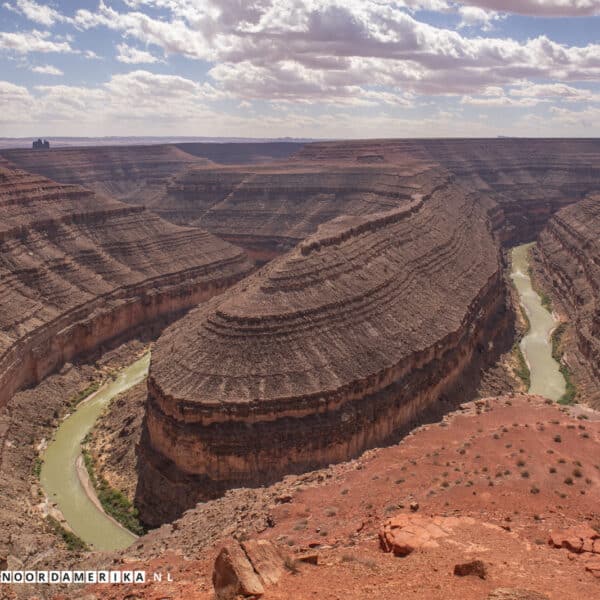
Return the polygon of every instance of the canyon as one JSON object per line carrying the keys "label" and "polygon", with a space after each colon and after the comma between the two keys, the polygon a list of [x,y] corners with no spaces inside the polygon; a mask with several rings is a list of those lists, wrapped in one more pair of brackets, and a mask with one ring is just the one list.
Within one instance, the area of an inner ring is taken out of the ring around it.
{"label": "canyon", "polygon": [[200,306],[165,332],[155,346],[149,380],[145,427],[140,448],[140,472],[137,503],[144,521],[153,525],[170,520],[202,500],[220,495],[228,488],[268,484],[290,472],[299,472],[353,457],[370,447],[390,441],[397,432],[434,405],[470,394],[480,369],[492,363],[500,350],[509,346],[512,335],[510,315],[506,305],[500,253],[488,227],[487,215],[445,172],[425,167],[402,180],[412,195],[399,201],[399,208],[362,217],[341,217],[325,224],[295,248],[217,298]]}
{"label": "canyon", "polygon": [[600,195],[592,194],[585,199],[556,213],[540,235],[535,254],[537,269],[542,285],[559,309],[566,317],[567,326],[567,340],[571,340],[565,358],[569,367],[574,373],[580,398],[591,405],[600,408]]}
{"label": "canyon", "polygon": [[[537,445],[543,428],[552,429],[555,409],[540,399],[507,396],[475,406],[467,425],[453,416],[411,442],[415,425],[440,417],[477,395],[482,379],[515,341],[514,306],[506,276],[508,247],[536,239],[533,276],[566,324],[563,360],[572,372],[580,402],[599,407],[600,308],[600,142],[593,140],[499,140],[377,140],[226,148],[217,144],[52,149],[47,153],[19,150],[0,151],[1,270],[0,287],[0,393],[3,477],[12,477],[0,519],[11,537],[0,544],[0,551],[29,565],[82,559],[63,549],[43,558],[35,547],[55,534],[42,533],[31,498],[24,524],[19,500],[28,495],[34,451],[69,407],[54,394],[72,395],[89,383],[89,362],[110,356],[113,348],[137,338],[154,341],[148,385],[136,388],[129,414],[115,417],[103,453],[114,482],[124,481],[147,526],[161,526],[121,556],[181,565],[177,558],[161,558],[164,549],[196,553],[197,568],[206,575],[213,559],[197,558],[230,536],[261,535],[304,552],[325,537],[324,557],[337,565],[337,548],[356,545],[371,555],[370,539],[394,500],[391,465],[422,456],[444,440],[437,452],[457,452],[465,431],[489,453],[488,438],[519,422],[520,444],[542,465],[546,445]],[[542,484],[544,503],[517,518],[527,545],[537,539],[527,523],[539,510],[553,527],[584,518],[597,495],[597,477],[577,446],[598,443],[597,425],[585,428],[576,411],[560,429],[581,435],[564,446],[565,458],[584,462],[590,483],[560,515],[548,516],[553,498]],[[330,535],[293,533],[303,505],[312,515],[333,492],[316,489],[333,478],[337,495],[350,488],[347,511],[338,528],[329,522]],[[414,500],[437,515],[447,511],[437,474],[426,481],[411,467],[411,480],[401,484],[404,507]],[[475,478],[475,501],[456,483],[456,501],[481,520],[502,524],[505,515],[483,513],[488,475]],[[515,475],[502,489],[510,498],[493,498],[511,514],[533,495]],[[327,572],[334,578],[353,576],[344,565]],[[553,554],[542,554],[539,575],[551,567]],[[289,574],[276,598],[294,588]],[[491,454],[489,470],[508,459]],[[90,565],[118,558],[86,557]],[[498,395],[512,389],[499,377]],[[313,498],[295,492],[315,485]],[[388,457],[374,467],[368,456]],[[357,530],[358,515],[370,525]],[[305,586],[315,582],[301,569]],[[476,455],[466,470],[479,469]],[[595,412],[578,413],[595,422]],[[128,410],[126,398],[114,410]],[[365,473],[349,475],[358,464]],[[32,423],[18,423],[24,413]]]}
{"label": "canyon", "polygon": [[60,184],[7,165],[0,167],[0,405],[4,405],[16,391],[37,383],[64,364],[132,333],[138,328],[150,328],[158,321],[172,318],[224,289],[248,273],[253,267],[242,251],[200,229],[176,227],[141,207],[130,206],[75,185]]}

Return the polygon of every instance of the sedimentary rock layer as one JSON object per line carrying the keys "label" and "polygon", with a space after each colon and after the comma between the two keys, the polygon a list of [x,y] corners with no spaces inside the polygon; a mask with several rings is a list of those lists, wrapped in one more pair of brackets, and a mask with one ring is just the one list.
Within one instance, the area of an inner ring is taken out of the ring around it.
{"label": "sedimentary rock layer", "polygon": [[419,142],[421,149],[453,173],[469,189],[482,197],[488,196],[496,202],[497,208],[493,213],[496,228],[505,244],[509,246],[534,240],[552,215],[561,208],[580,200],[593,191],[600,191],[600,141],[595,139],[518,139],[467,140],[424,140]]}
{"label": "sedimentary rock layer", "polygon": [[141,326],[148,327],[157,319],[179,313],[223,290],[249,272],[251,265],[242,251],[200,229],[178,227],[139,207],[133,207],[95,194],[79,186],[57,184],[45,178],[0,165],[0,406],[17,390],[34,383],[79,354],[93,349]]}
{"label": "sedimentary rock layer", "polygon": [[569,321],[570,337],[575,340],[575,344],[570,345],[566,358],[577,379],[577,388],[582,398],[595,407],[600,407],[600,194],[581,201],[558,212],[550,221],[540,235],[535,254],[539,266],[552,296],[566,313]]}
{"label": "sedimentary rock layer", "polygon": [[53,148],[48,151],[26,150],[2,150],[2,155],[15,165],[30,172],[39,174],[61,183],[82,185],[87,188],[129,202],[148,205],[154,198],[163,194],[165,185],[169,178],[191,165],[210,162],[186,153],[172,145],[151,145],[149,146],[118,146]]}
{"label": "sedimentary rock layer", "polygon": [[311,155],[306,148],[296,158],[266,166],[210,167],[191,168],[174,178],[167,187],[167,194],[151,203],[151,208],[163,217],[176,223],[198,225],[243,248],[256,260],[265,261],[283,253],[314,232],[320,224],[340,215],[362,215],[395,208],[408,199],[414,191],[407,179],[432,163],[389,143],[386,146],[386,156],[379,161],[362,160],[379,150],[379,145],[368,142],[343,144],[348,147],[344,160],[340,160],[334,151],[330,156]]}
{"label": "sedimentary rock layer", "polygon": [[442,170],[424,169],[403,181],[414,192],[396,208],[371,215],[341,218],[327,224],[314,235],[222,295],[197,308],[165,332],[154,351],[148,384],[149,394],[140,456],[141,470],[137,498],[144,520],[153,525],[173,518],[199,500],[217,496],[229,487],[262,485],[290,473],[346,459],[392,438],[403,426],[459,389],[466,394],[476,382],[479,368],[492,358],[509,325],[499,253],[488,226],[487,214]]}
{"label": "sedimentary rock layer", "polygon": [[287,160],[263,166],[245,164],[235,167],[193,166],[180,173],[167,184],[165,193],[150,197],[149,206],[163,217],[176,223],[198,225],[243,247],[259,260],[267,260],[289,249],[302,239],[315,232],[319,224],[342,214],[360,215],[397,207],[402,178],[413,165],[439,165],[453,173],[487,210],[495,229],[507,246],[534,239],[552,214],[564,206],[577,201],[600,187],[600,143],[596,140],[540,140],[500,139],[495,140],[377,140],[346,142],[328,142],[307,144]]}

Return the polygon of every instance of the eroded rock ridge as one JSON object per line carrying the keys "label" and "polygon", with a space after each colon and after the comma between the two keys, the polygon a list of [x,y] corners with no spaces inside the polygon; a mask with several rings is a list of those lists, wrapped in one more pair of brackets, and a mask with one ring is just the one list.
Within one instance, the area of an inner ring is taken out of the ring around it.
{"label": "eroded rock ridge", "polygon": [[156,345],[148,383],[149,394],[141,450],[141,470],[137,498],[144,519],[151,525],[170,520],[200,500],[218,496],[230,487],[263,485],[290,473],[345,460],[372,446],[391,440],[397,432],[425,411],[460,392],[466,395],[476,382],[480,367],[491,361],[510,328],[499,248],[491,233],[487,213],[445,171],[423,163],[403,178],[402,188],[413,190],[410,196],[396,198],[397,208],[364,216],[341,217],[322,226],[317,233],[219,297],[207,302],[170,327]]}

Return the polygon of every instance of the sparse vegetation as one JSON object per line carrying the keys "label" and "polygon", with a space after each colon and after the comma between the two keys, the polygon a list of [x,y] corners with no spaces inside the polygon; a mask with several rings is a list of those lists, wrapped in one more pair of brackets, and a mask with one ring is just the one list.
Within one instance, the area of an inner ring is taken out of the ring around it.
{"label": "sparse vegetation", "polygon": [[559,365],[559,369],[565,380],[566,386],[565,392],[558,401],[559,404],[567,405],[573,403],[576,395],[576,389],[572,379],[571,373],[567,366],[563,360],[563,353],[561,349],[561,341],[567,327],[567,323],[563,322],[556,327],[551,336],[552,350],[552,355]]}
{"label": "sparse vegetation", "polygon": [[512,350],[517,364],[514,371],[516,376],[523,381],[525,387],[525,391],[529,390],[531,383],[531,373],[524,356],[518,341],[514,345]]}
{"label": "sparse vegetation", "polygon": [[89,385],[84,389],[75,394],[70,398],[69,403],[70,408],[73,409],[80,403],[88,396],[95,392],[99,389],[103,382],[100,380],[95,380]]}
{"label": "sparse vegetation", "polygon": [[68,530],[56,519],[50,515],[46,517],[46,521],[50,528],[54,533],[62,538],[70,551],[79,552],[89,551],[89,548],[84,541],[71,531]]}
{"label": "sparse vegetation", "polygon": [[[107,481],[102,477],[96,474],[96,470],[94,460],[86,446],[82,446],[82,456],[92,484],[97,494],[99,500],[106,513],[111,516],[122,525],[137,535],[143,535],[146,531],[138,517],[138,511],[127,497],[122,492],[111,487]],[[89,433],[84,440],[84,444],[89,441]]]}
{"label": "sparse vegetation", "polygon": [[32,472],[34,476],[38,479],[40,478],[43,461],[38,455],[34,459],[32,468]]}

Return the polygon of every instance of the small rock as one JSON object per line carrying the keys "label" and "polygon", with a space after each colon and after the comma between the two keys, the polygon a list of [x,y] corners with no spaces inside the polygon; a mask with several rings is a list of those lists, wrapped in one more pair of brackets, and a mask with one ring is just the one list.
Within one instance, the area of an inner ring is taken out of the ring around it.
{"label": "small rock", "polygon": [[414,512],[418,511],[419,509],[419,503],[417,502],[411,502],[410,505],[410,510]]}
{"label": "small rock", "polygon": [[596,555],[593,555],[584,562],[586,571],[592,573],[595,577],[600,579],[600,556]]}
{"label": "small rock", "polygon": [[309,554],[304,554],[297,557],[297,560],[301,562],[314,565],[318,565],[318,554],[314,553],[307,553]]}
{"label": "small rock", "polygon": [[484,565],[483,561],[477,559],[469,562],[454,565],[454,575],[463,577],[464,576],[477,576],[482,579],[485,579],[487,574],[485,565]]}
{"label": "small rock", "polygon": [[487,600],[549,600],[549,597],[534,591],[518,588],[497,588],[488,595]]}

